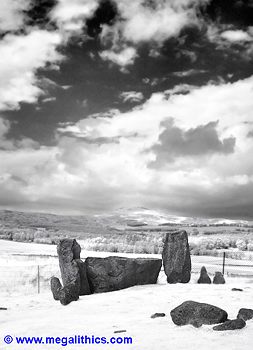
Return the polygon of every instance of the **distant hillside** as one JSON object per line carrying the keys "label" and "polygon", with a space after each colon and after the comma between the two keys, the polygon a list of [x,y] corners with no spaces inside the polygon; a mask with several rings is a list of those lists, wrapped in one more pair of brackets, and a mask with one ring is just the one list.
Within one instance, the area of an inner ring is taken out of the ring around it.
{"label": "distant hillside", "polygon": [[48,214],[42,213],[35,213],[4,210],[0,210],[0,227],[11,228],[29,228],[36,229],[40,228],[48,230],[67,230],[71,232],[79,232],[96,233],[100,232],[104,234],[109,233],[113,230],[124,230],[130,227],[137,228],[149,226],[145,228],[161,226],[159,227],[164,227],[173,225],[184,226],[253,226],[253,222],[242,220],[232,220],[219,218],[205,219],[207,218],[186,217],[171,215],[163,212],[140,207],[142,208],[122,208],[110,214],[73,216]]}
{"label": "distant hillside", "polygon": [[[29,213],[5,210],[0,211],[0,239],[10,240],[22,242],[28,242],[52,244],[57,244],[61,238],[75,238],[82,242],[82,247],[87,250],[133,253],[149,253],[156,254],[162,252],[164,235],[176,229],[187,229],[190,241],[190,247],[192,254],[210,255],[221,254],[223,249],[229,249],[235,258],[240,258],[249,252],[253,251],[253,222],[222,219],[209,219],[174,216],[166,213],[145,208],[122,208],[112,213],[99,215],[68,216],[39,213]],[[240,251],[238,255],[235,249]]]}

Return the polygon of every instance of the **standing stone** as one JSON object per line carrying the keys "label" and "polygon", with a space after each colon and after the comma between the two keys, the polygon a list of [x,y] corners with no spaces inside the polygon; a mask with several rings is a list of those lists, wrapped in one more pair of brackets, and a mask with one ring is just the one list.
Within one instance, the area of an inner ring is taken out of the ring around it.
{"label": "standing stone", "polygon": [[197,282],[197,283],[202,284],[211,284],[211,280],[209,276],[205,267],[204,265],[201,269],[200,276]]}
{"label": "standing stone", "polygon": [[109,256],[111,257],[104,258],[88,257],[85,262],[87,269],[87,274],[92,294],[93,293],[97,293],[113,291],[122,289],[137,285],[152,284],[156,283],[161,267],[162,263],[161,259],[153,259],[139,258],[135,259],[115,256]]}
{"label": "standing stone", "polygon": [[216,273],[215,271],[215,275],[213,279],[213,284],[225,284],[225,280],[223,274],[221,272],[217,271]]}
{"label": "standing stone", "polygon": [[189,246],[188,241],[188,236],[186,231],[182,230],[166,234],[166,237],[162,254],[164,269],[167,279],[167,283],[188,283],[191,277],[191,262]]}
{"label": "standing stone", "polygon": [[[57,251],[58,255],[61,274],[64,287],[72,283],[71,292],[73,294],[83,295],[90,294],[90,289],[86,273],[86,265],[80,259],[81,246],[77,243],[75,239],[61,239],[57,247]],[[76,293],[72,292],[75,287],[76,289]]]}
{"label": "standing stone", "polygon": [[171,311],[170,313],[172,320],[175,324],[179,326],[186,325],[190,324],[196,327],[200,327],[204,324],[210,325],[219,323],[227,321],[227,312],[215,306],[209,304],[192,301],[186,301]]}

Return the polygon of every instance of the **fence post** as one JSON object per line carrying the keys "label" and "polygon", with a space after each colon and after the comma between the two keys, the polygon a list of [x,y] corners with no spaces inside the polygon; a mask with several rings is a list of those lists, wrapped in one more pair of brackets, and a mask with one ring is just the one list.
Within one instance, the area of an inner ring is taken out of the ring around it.
{"label": "fence post", "polygon": [[222,271],[224,277],[225,269],[225,262],[226,254],[227,253],[223,252],[223,266]]}
{"label": "fence post", "polygon": [[37,284],[38,288],[38,294],[40,294],[40,267],[38,264],[37,269],[37,280],[38,286]]}

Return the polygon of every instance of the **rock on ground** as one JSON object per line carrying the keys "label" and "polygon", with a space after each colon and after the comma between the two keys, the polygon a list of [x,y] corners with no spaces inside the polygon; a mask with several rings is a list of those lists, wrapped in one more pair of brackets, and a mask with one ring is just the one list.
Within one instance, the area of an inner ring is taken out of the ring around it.
{"label": "rock on ground", "polygon": [[151,317],[152,319],[161,317],[165,317],[166,316],[165,313],[155,313],[151,315]]}
{"label": "rock on ground", "polygon": [[244,320],[245,321],[252,319],[253,319],[253,311],[252,309],[242,308],[241,308],[238,313],[237,318],[238,320],[239,318]]}
{"label": "rock on ground", "polygon": [[54,298],[56,300],[60,300],[60,292],[62,288],[61,282],[60,282],[59,278],[55,277],[52,277],[50,281],[51,290]]}
{"label": "rock on ground", "polygon": [[179,231],[168,233],[166,235],[164,246],[162,254],[164,269],[167,279],[167,283],[185,283],[189,282],[191,275],[191,262],[189,246],[188,241],[188,236],[186,231],[183,230]]}
{"label": "rock on ground", "polygon": [[235,291],[243,291],[243,289],[239,288],[233,288],[230,290]]}
{"label": "rock on ground", "polygon": [[223,323],[213,327],[213,330],[217,331],[221,331],[232,330],[241,329],[245,327],[246,326],[246,322],[243,319],[239,318],[240,319],[229,320]]}
{"label": "rock on ground", "polygon": [[59,299],[62,305],[66,305],[72,302],[73,301],[77,301],[79,298],[79,293],[74,283],[69,283],[69,284],[65,286],[60,290],[59,295]]}
{"label": "rock on ground", "polygon": [[197,282],[200,284],[211,284],[211,280],[209,276],[205,267],[204,265],[201,269],[200,276]]}
{"label": "rock on ground", "polygon": [[50,281],[52,294],[55,300],[60,300],[61,304],[66,305],[73,301],[75,301],[79,299],[79,294],[78,289],[77,289],[75,284],[71,283],[70,283],[63,287],[61,284],[60,280],[56,277],[52,277]]}
{"label": "rock on ground", "polygon": [[172,320],[175,324],[179,326],[186,325],[190,324],[196,327],[199,327],[205,324],[209,325],[224,322],[226,321],[228,316],[227,312],[215,306],[209,304],[192,301],[186,301],[171,311],[170,313]]}
{"label": "rock on ground", "polygon": [[216,284],[225,284],[225,280],[223,274],[221,272],[217,271],[216,273],[215,271],[215,275],[213,279],[213,283]]}
{"label": "rock on ground", "polygon": [[114,256],[111,256],[106,258],[88,257],[85,262],[86,263],[88,279],[92,294],[93,293],[107,292],[127,288],[135,285],[152,284],[156,283],[161,268],[162,262],[160,259],[137,258],[137,259]]}

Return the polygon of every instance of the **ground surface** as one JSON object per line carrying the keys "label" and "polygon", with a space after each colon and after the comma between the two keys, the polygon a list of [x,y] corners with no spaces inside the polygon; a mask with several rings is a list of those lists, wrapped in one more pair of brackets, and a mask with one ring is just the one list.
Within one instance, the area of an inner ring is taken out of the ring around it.
{"label": "ground surface", "polygon": [[[226,277],[227,284],[223,285],[201,285],[195,284],[199,274],[192,274],[191,282],[187,284],[168,285],[163,274],[159,277],[159,284],[133,287],[122,291],[80,297],[79,301],[72,303],[65,307],[54,301],[48,287],[48,282],[44,284],[40,294],[36,294],[36,264],[47,264],[47,277],[59,270],[56,258],[56,246],[40,245],[0,241],[0,283],[0,307],[7,307],[8,311],[0,311],[0,350],[52,350],[65,349],[60,345],[19,345],[15,344],[7,345],[3,344],[3,337],[9,334],[13,336],[48,336],[61,337],[77,335],[84,335],[101,337],[122,336],[133,337],[133,345],[69,345],[64,348],[71,350],[125,350],[171,350],[178,349],[191,350],[218,349],[227,350],[252,349],[253,335],[253,320],[248,322],[244,329],[236,331],[216,332],[212,330],[212,326],[204,326],[198,329],[191,326],[178,327],[174,325],[170,317],[170,310],[187,300],[210,303],[226,310],[230,318],[234,318],[242,307],[253,308],[253,279],[249,277]],[[203,264],[210,268],[213,264],[218,271],[221,261],[210,257],[194,257],[193,265],[196,270]],[[154,312],[164,312],[167,317],[154,319],[149,318]],[[13,279],[6,289],[6,280],[8,276]],[[252,267],[246,266],[241,268],[248,270],[248,274],[252,273]],[[124,334],[113,334],[118,330],[127,330]],[[243,292],[231,291],[235,288],[243,288]],[[29,268],[35,269],[35,276],[31,275]],[[83,252],[83,257],[93,253]],[[23,290],[23,282],[28,283]],[[99,255],[108,255],[107,252]]]}
{"label": "ground surface", "polygon": [[[121,336],[131,336],[133,340],[133,345],[70,345],[65,348],[72,350],[91,349],[97,350],[126,349],[142,350],[181,349],[193,350],[208,349],[248,350],[252,349],[253,333],[253,320],[249,321],[244,329],[235,331],[217,332],[213,331],[211,326],[203,326],[197,329],[189,325],[181,327],[174,325],[170,317],[170,310],[186,300],[192,300],[210,303],[225,309],[228,313],[230,318],[235,318],[240,307],[249,308],[253,306],[253,285],[242,279],[238,280],[232,279],[225,285],[198,285],[194,283],[189,284],[136,286],[125,290],[114,292],[81,297],[80,300],[65,307],[53,300],[50,293],[44,293],[40,295],[8,297],[1,298],[1,305],[8,307],[8,311],[1,311],[0,326],[0,348],[5,350],[54,349],[62,349],[62,345],[29,345],[23,346],[15,344],[4,346],[2,339],[7,334],[14,336],[66,336],[81,335],[115,337],[114,331],[124,329],[127,333],[117,334]],[[155,319],[149,317],[156,312],[164,312],[167,317]],[[243,288],[243,292],[231,292],[232,287]]]}

